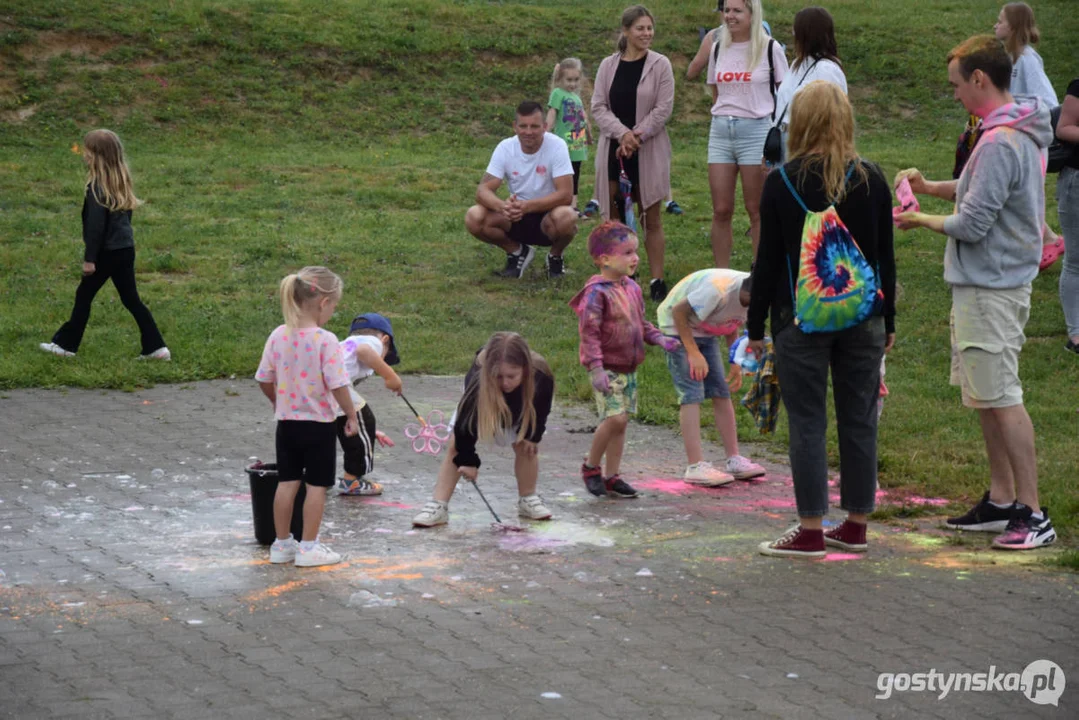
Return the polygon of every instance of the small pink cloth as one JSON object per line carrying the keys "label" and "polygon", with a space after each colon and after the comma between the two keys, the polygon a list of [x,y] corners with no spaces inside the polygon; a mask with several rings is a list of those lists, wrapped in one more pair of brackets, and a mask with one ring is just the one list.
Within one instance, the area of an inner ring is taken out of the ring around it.
{"label": "small pink cloth", "polygon": [[918,212],[920,208],[919,204],[911,189],[909,181],[905,176],[896,187],[895,191],[899,206],[893,208],[893,221],[898,224],[897,218],[899,214],[907,212]]}

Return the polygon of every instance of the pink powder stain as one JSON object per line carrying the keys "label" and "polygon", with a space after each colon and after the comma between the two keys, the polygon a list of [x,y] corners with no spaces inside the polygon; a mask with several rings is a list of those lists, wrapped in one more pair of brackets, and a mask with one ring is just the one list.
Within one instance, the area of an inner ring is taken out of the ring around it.
{"label": "pink powder stain", "polygon": [[860,560],[865,557],[863,554],[849,553],[829,553],[821,560],[827,562],[837,561]]}
{"label": "pink powder stain", "polygon": [[361,502],[364,504],[370,504],[384,507],[388,507],[400,509],[414,509],[414,506],[402,503],[369,499],[365,499]]}
{"label": "pink powder stain", "polygon": [[752,505],[762,508],[783,508],[783,509],[796,507],[796,502],[792,499],[783,499],[773,498],[754,501],[753,500]]}
{"label": "pink powder stain", "polygon": [[646,478],[635,483],[636,487],[652,490],[675,495],[685,495],[692,490],[699,489],[688,484],[681,480],[672,479],[650,478]]}
{"label": "pink powder stain", "polygon": [[733,562],[734,558],[723,556],[717,556],[709,559],[715,562]]}
{"label": "pink powder stain", "polygon": [[522,534],[506,533],[499,538],[499,545],[501,549],[513,552],[524,552],[551,549],[568,545],[568,541]]}

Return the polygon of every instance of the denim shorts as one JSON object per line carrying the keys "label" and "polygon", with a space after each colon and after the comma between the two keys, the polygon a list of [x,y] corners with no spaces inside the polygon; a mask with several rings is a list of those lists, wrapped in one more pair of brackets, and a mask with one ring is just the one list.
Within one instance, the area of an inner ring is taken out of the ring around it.
{"label": "denim shorts", "polygon": [[736,164],[741,166],[760,165],[763,159],[763,147],[772,122],[770,117],[756,119],[725,116],[713,116],[710,128],[708,147],[708,164]]}
{"label": "denim shorts", "polygon": [[706,398],[730,399],[730,391],[725,378],[725,367],[720,358],[719,340],[715,337],[694,338],[699,350],[707,361],[708,373],[701,382],[691,379],[688,357],[685,348],[680,346],[675,352],[666,353],[667,364],[673,381],[680,405],[690,405],[699,404]]}
{"label": "denim shorts", "polygon": [[627,373],[619,373],[609,370],[605,370],[609,381],[611,391],[609,395],[596,390],[594,392],[597,413],[601,420],[624,414],[637,414],[637,372]]}

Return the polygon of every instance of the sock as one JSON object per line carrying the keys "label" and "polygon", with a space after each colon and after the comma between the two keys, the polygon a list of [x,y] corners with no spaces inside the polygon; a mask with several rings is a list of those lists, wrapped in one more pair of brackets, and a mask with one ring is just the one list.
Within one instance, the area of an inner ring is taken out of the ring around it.
{"label": "sock", "polygon": [[318,543],[317,537],[315,540],[309,541],[301,541],[299,547],[302,552],[308,552],[312,550],[316,547]]}
{"label": "sock", "polygon": [[1044,521],[1045,517],[1042,512],[1036,512],[1032,513],[1031,520],[1036,522],[1040,522]]}
{"label": "sock", "polygon": [[294,539],[292,534],[290,533],[286,539],[275,538],[274,544],[280,548]]}
{"label": "sock", "polygon": [[1010,509],[1013,503],[1005,504],[995,502],[990,500],[990,505],[999,509]]}
{"label": "sock", "polygon": [[512,253],[507,253],[508,255],[515,256],[519,256],[523,253],[525,249],[525,245],[521,242],[517,251]]}

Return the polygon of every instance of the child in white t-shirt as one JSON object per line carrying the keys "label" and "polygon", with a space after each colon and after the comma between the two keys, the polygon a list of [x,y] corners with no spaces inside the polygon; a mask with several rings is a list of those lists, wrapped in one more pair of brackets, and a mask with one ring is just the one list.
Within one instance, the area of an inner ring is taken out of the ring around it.
{"label": "child in white t-shirt", "polygon": [[338,494],[368,496],[383,494],[382,486],[363,477],[374,469],[373,455],[375,441],[385,447],[394,445],[391,439],[376,428],[375,417],[369,405],[357,391],[357,384],[377,373],[384,381],[387,389],[400,395],[402,391],[402,381],[391,367],[399,362],[392,326],[388,319],[376,312],[356,316],[350,327],[350,336],[340,343],[351,385],[349,391],[360,418],[360,433],[351,437],[344,433],[343,417],[337,418],[338,436],[344,455],[344,475],[338,481]]}

